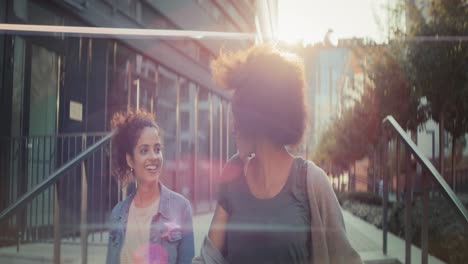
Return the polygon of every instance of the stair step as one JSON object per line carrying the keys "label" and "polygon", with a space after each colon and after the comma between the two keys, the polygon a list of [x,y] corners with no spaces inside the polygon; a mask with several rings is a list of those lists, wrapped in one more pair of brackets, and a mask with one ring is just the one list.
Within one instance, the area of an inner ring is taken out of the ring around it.
{"label": "stair step", "polygon": [[[4,254],[0,254],[0,263],[19,264],[33,264],[52,263],[53,261],[53,257],[43,256],[31,256],[16,254],[8,254],[2,253]],[[66,257],[62,257],[60,263],[67,264],[78,263],[74,258]]]}
{"label": "stair step", "polygon": [[359,252],[360,255],[363,262],[367,264],[401,264],[401,263],[398,259],[384,255],[381,251],[365,251],[363,252]]}
{"label": "stair step", "polygon": [[365,264],[401,264],[401,263],[398,259],[392,258],[391,259],[387,259],[377,260],[364,261]]}
{"label": "stair step", "polygon": [[[16,252],[16,247],[0,248],[0,263],[21,263],[28,264],[51,263],[53,262],[53,243],[35,243],[33,244],[26,244],[22,245],[19,252]],[[69,264],[81,263],[81,248],[79,243],[63,243],[61,247],[61,259],[60,263]],[[88,263],[105,263],[105,259],[107,250],[107,245],[99,245],[95,244],[88,247]]]}

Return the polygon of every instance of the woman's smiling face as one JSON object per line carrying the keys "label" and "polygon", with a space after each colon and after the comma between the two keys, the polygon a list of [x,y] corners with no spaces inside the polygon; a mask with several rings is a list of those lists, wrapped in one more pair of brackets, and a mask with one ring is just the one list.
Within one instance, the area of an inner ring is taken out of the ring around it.
{"label": "woman's smiling face", "polygon": [[133,169],[133,173],[139,185],[140,184],[158,182],[161,174],[163,162],[162,145],[158,130],[154,127],[145,127],[141,132],[140,136],[133,150],[132,155],[127,154],[126,156],[128,165]]}

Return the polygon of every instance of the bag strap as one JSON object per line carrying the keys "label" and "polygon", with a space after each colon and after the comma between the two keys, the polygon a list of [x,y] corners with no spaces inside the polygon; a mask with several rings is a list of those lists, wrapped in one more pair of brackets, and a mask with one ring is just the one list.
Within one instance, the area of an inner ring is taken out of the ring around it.
{"label": "bag strap", "polygon": [[308,182],[308,178],[307,180],[308,174],[308,160],[301,158],[302,159],[301,164],[301,173],[302,179],[304,184],[302,184],[303,191],[306,197],[308,207],[309,215],[311,211],[308,193],[308,187],[307,189]]}

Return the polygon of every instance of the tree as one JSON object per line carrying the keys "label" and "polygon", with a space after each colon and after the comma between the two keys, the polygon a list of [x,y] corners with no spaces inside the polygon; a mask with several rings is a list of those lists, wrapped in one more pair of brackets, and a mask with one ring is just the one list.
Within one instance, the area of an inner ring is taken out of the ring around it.
{"label": "tree", "polygon": [[378,140],[382,137],[381,125],[382,119],[388,115],[393,115],[404,128],[414,130],[425,120],[424,112],[419,103],[418,97],[409,87],[402,62],[402,55],[396,46],[362,46],[356,48],[357,57],[366,58],[366,74],[371,82],[365,82],[364,90],[359,101],[350,109],[345,110],[339,118],[335,120],[321,141],[321,145],[318,149],[322,159],[330,159],[334,165],[339,164],[345,167],[351,164],[355,167],[355,161],[369,155],[373,156],[377,153]]}
{"label": "tree", "polygon": [[[414,41],[407,42],[407,62],[411,85],[420,94],[427,99],[430,116],[439,123],[440,145],[439,168],[442,174],[444,170],[443,132],[445,128],[452,136],[452,183],[454,174],[454,153],[457,139],[468,131],[468,108],[466,104],[466,98],[468,98],[468,44],[460,39],[457,40],[457,36],[468,36],[468,8],[462,0],[445,0],[443,1],[433,1],[429,9],[429,17],[424,17],[421,12],[414,4],[410,4],[409,13],[412,25],[409,30],[409,35]],[[425,36],[427,41],[417,41]]]}
{"label": "tree", "polygon": [[[355,175],[355,162],[366,156],[369,152],[370,147],[375,139],[376,127],[377,122],[372,111],[368,112],[363,106],[368,104],[368,99],[364,99],[365,104],[357,104],[354,108],[349,111],[345,111],[342,115],[333,120],[323,135],[317,148],[314,154],[314,160],[326,167],[329,167],[330,172],[340,174],[344,171],[352,167]],[[351,183],[355,180],[350,178]]]}
{"label": "tree", "polygon": [[392,115],[405,130],[415,131],[427,118],[425,108],[420,105],[420,96],[415,90],[410,87],[407,75],[405,61],[405,54],[402,42],[397,41],[393,41],[386,45],[359,47],[354,52],[361,53],[357,56],[366,56],[367,67],[366,68],[367,75],[370,81],[366,86],[359,103],[355,107],[355,111],[360,113],[361,118],[365,119],[366,131],[369,143],[374,153],[372,156],[376,157],[378,149],[378,140],[382,137],[381,122],[388,115]]}

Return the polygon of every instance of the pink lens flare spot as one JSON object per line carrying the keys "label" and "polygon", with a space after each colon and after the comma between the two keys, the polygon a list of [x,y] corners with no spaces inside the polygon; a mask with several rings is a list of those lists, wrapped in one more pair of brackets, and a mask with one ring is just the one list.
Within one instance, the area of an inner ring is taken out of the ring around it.
{"label": "pink lens flare spot", "polygon": [[163,264],[168,263],[168,254],[165,248],[160,245],[161,244],[144,244],[137,248],[132,256],[133,263],[156,264]]}
{"label": "pink lens flare spot", "polygon": [[176,224],[178,223],[170,222],[166,222],[168,223],[164,223],[164,224],[169,231],[176,229],[180,229],[181,228],[180,225]]}

